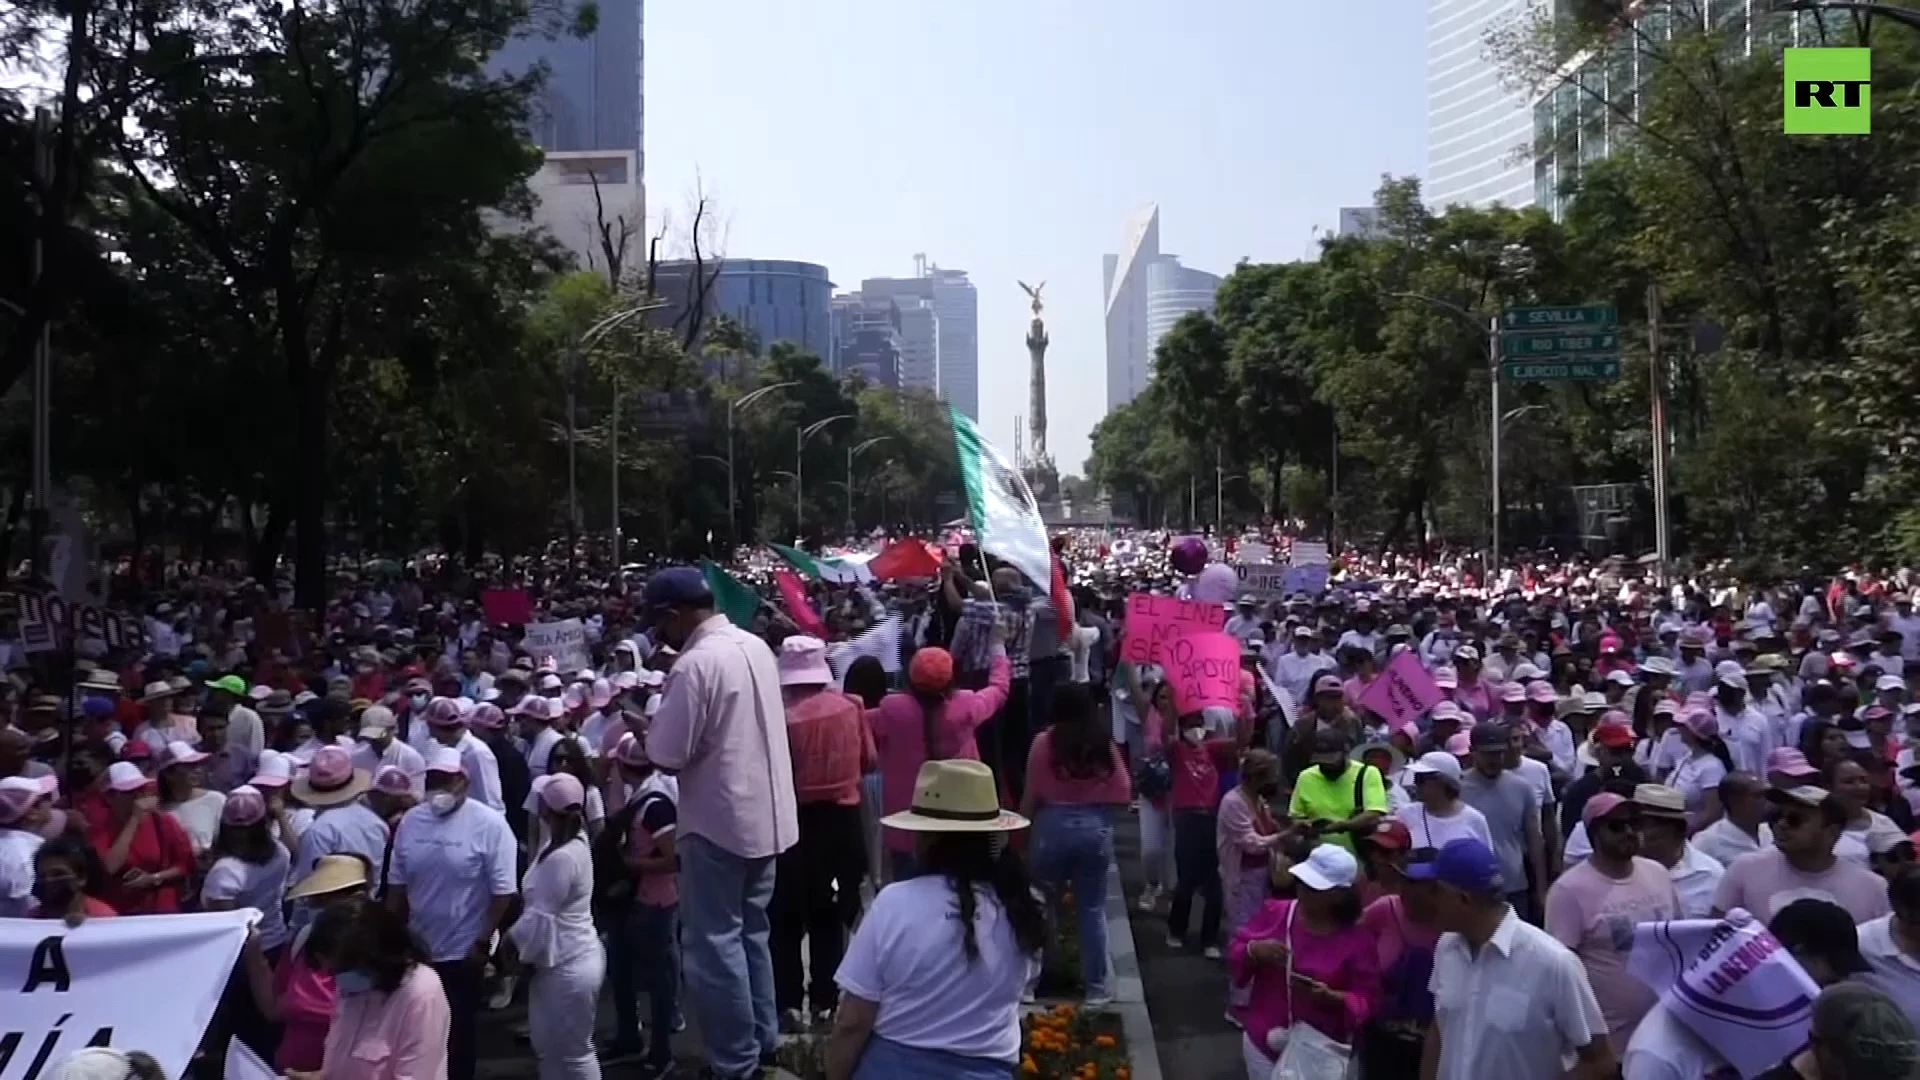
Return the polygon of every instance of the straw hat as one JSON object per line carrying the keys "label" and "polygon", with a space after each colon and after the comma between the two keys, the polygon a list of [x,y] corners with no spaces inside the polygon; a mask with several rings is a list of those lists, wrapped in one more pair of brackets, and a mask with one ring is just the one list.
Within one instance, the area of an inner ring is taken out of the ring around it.
{"label": "straw hat", "polygon": [[182,688],[177,688],[165,680],[157,680],[146,684],[143,695],[138,701],[146,703],[173,697],[183,692]]}
{"label": "straw hat", "polygon": [[368,880],[365,864],[354,855],[324,855],[316,861],[313,870],[287,891],[289,900],[299,900],[365,886]]}
{"label": "straw hat", "polygon": [[908,810],[883,817],[881,824],[906,831],[925,832],[1005,832],[1026,828],[1030,822],[1020,815],[1001,808],[994,773],[985,763],[969,760],[935,760],[922,763],[918,774],[911,806]]}
{"label": "straw hat", "polygon": [[364,793],[370,786],[370,776],[366,769],[354,768],[347,750],[337,746],[323,746],[315,752],[307,771],[296,777],[291,784],[291,794],[302,803],[311,807],[328,807],[348,802]]}

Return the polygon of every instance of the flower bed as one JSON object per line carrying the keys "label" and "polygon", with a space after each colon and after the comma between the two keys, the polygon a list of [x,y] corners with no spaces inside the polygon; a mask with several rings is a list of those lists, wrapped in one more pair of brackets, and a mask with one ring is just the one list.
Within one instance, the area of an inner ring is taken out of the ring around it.
{"label": "flower bed", "polygon": [[1119,1016],[1106,1012],[1087,1012],[1065,1003],[1045,1012],[1036,1012],[1023,1019],[1020,1076],[1046,1080],[1129,1080],[1132,1072]]}

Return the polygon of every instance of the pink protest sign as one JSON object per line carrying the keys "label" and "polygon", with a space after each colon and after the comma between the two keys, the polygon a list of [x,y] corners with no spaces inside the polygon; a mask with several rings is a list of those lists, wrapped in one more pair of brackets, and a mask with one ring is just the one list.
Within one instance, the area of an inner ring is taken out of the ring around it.
{"label": "pink protest sign", "polygon": [[1205,603],[1161,595],[1138,593],[1128,596],[1122,647],[1123,659],[1136,664],[1164,664],[1167,645],[1172,641],[1189,634],[1219,630],[1225,623],[1225,608],[1218,603]]}
{"label": "pink protest sign", "polygon": [[1192,632],[1166,643],[1163,665],[1168,683],[1172,689],[1176,711],[1184,715],[1212,706],[1234,707],[1238,702],[1241,644],[1226,633],[1208,630]]}
{"label": "pink protest sign", "polygon": [[1412,722],[1442,700],[1443,693],[1410,649],[1395,655],[1380,676],[1361,694],[1357,703],[1364,708],[1370,710],[1392,725]]}

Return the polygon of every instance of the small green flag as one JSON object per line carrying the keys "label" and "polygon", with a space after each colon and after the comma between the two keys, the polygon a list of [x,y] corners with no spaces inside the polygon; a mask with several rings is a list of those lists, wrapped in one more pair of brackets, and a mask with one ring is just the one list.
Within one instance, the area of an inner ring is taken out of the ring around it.
{"label": "small green flag", "polygon": [[775,543],[768,543],[768,547],[793,566],[796,570],[814,580],[821,578],[820,567],[812,557],[800,549]]}
{"label": "small green flag", "polygon": [[750,626],[763,601],[756,591],[736,579],[711,561],[702,559],[701,568],[707,584],[715,599],[717,609],[737,626],[744,628]]}

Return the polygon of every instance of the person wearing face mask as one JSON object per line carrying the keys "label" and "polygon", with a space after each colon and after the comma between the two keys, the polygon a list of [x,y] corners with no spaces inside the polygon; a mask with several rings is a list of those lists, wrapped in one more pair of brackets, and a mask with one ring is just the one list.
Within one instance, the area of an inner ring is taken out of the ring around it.
{"label": "person wearing face mask", "polygon": [[1281,792],[1279,760],[1265,749],[1249,749],[1242,757],[1238,782],[1223,798],[1217,812],[1216,844],[1222,877],[1225,921],[1224,934],[1229,941],[1268,898],[1269,868],[1273,851],[1292,835],[1281,829],[1274,816],[1271,803]]}
{"label": "person wearing face mask", "polygon": [[463,712],[459,702],[450,698],[435,698],[425,712],[426,726],[432,739],[422,753],[424,758],[438,747],[450,747],[458,752],[467,776],[472,798],[504,814],[509,794],[517,796],[514,807],[525,803],[526,788],[510,793],[503,786],[499,758],[489,743],[474,735],[468,728],[471,717],[479,712],[480,706],[475,706],[472,713]]}
{"label": "person wearing face mask", "polygon": [[35,855],[43,842],[40,831],[48,816],[58,781],[52,776],[33,779],[17,777],[0,778],[0,917],[20,917],[26,914],[33,897]]}
{"label": "person wearing face mask", "polygon": [[1389,809],[1384,776],[1379,769],[1351,759],[1349,738],[1344,731],[1324,727],[1314,735],[1313,766],[1297,778],[1289,810],[1294,819],[1314,823],[1326,842],[1354,851],[1353,836],[1369,834]]}
{"label": "person wearing face mask", "polygon": [[484,1000],[484,974],[491,955],[491,943],[517,891],[517,843],[501,812],[468,797],[468,779],[459,751],[441,745],[426,758],[426,803],[408,812],[395,832],[385,899],[394,910],[406,916],[446,990],[452,1025],[448,1044],[448,1080],[472,1080],[477,1056],[477,1018]]}
{"label": "person wearing face mask", "polygon": [[388,766],[396,767],[409,777],[417,795],[423,791],[425,764],[420,752],[397,738],[397,723],[394,713],[385,706],[375,705],[364,710],[359,719],[358,742],[352,752],[353,764],[373,775]]}
{"label": "person wearing face mask", "polygon": [[332,974],[338,998],[319,1071],[287,1070],[285,1080],[426,1080],[453,1075],[456,1050],[451,1038],[457,1015],[436,971],[403,916],[363,897],[327,908],[316,922],[313,938],[326,944],[325,952],[315,956]]}
{"label": "person wearing face mask", "polygon": [[33,860],[32,906],[26,914],[33,918],[62,920],[70,927],[76,927],[89,918],[117,916],[117,911],[100,897],[106,878],[98,855],[79,836],[63,835],[47,841],[38,847]]}
{"label": "person wearing face mask", "polygon": [[593,868],[585,812],[588,790],[575,775],[557,773],[543,778],[534,788],[544,843],[535,854],[522,882],[526,904],[508,932],[507,938],[530,973],[528,1010],[529,1036],[536,1058],[540,1080],[596,1080],[602,1074],[594,1043],[595,1018],[606,958],[592,919]]}

